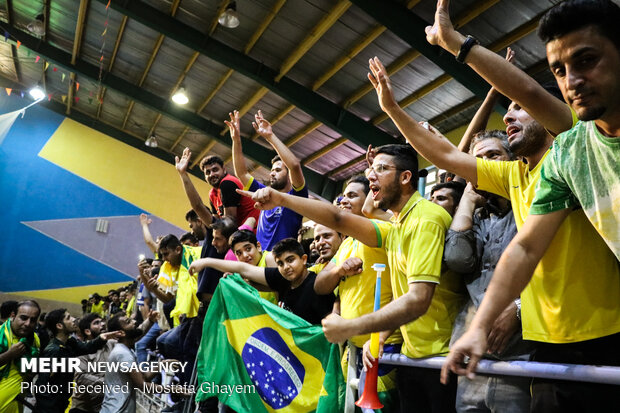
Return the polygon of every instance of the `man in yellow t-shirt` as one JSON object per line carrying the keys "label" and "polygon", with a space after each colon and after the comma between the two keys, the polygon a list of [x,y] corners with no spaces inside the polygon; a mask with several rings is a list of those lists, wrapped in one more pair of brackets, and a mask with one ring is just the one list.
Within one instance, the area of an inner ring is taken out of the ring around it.
{"label": "man in yellow t-shirt", "polygon": [[[374,286],[376,282],[376,273],[371,266],[375,264],[383,264],[387,268],[382,274],[380,303],[382,307],[392,301],[392,287],[387,256],[384,248],[371,248],[352,237],[347,237],[342,243],[332,259],[318,275],[313,289],[319,294],[325,294],[337,291],[338,299],[334,311],[346,319],[354,319],[374,311]],[[342,198],[338,206],[342,210],[361,216],[365,200],[369,191],[369,181],[363,174],[350,179],[345,187]],[[377,387],[380,399],[386,412],[396,408],[397,399],[395,394],[395,367],[388,365],[380,365]],[[401,349],[402,337],[398,329],[387,333],[379,339],[384,351],[390,353],[399,353]],[[362,369],[363,349],[370,338],[370,333],[349,338],[349,343],[357,348],[357,359],[353,361],[359,377]],[[348,372],[349,354],[344,352],[342,363],[345,380]],[[377,220],[377,226],[390,228],[390,223]],[[360,384],[359,393],[361,395],[363,388]]]}
{"label": "man in yellow t-shirt", "polygon": [[34,332],[40,312],[38,303],[29,300],[19,302],[15,315],[0,326],[0,412],[7,413],[17,413],[23,411],[23,405],[15,398],[21,393],[21,384],[24,378],[20,372],[20,363],[23,358],[29,359],[38,356],[40,351],[39,337]]}
{"label": "man in yellow t-shirt", "polygon": [[[445,234],[452,219],[443,208],[424,199],[416,191],[418,179],[417,155],[409,145],[387,145],[377,149],[372,166],[367,171],[374,208],[388,208],[394,212],[394,223],[387,232],[370,219],[343,211],[332,205],[312,200],[299,201],[293,197],[265,188],[253,193],[242,191],[244,195],[251,196],[259,209],[282,206],[292,209],[321,224],[354,238],[372,248],[385,247],[391,274],[393,301],[379,310],[354,319],[345,319],[335,313],[323,319],[323,331],[330,342],[342,342],[348,338],[364,334],[399,329],[404,337],[403,354],[414,357],[423,357],[446,353],[454,320],[458,311],[453,304],[456,294],[451,290],[452,282],[441,275],[441,267]],[[454,408],[456,388],[455,382],[447,386],[439,384],[439,374],[437,370],[398,366],[397,371],[397,385],[402,411],[444,411]]]}

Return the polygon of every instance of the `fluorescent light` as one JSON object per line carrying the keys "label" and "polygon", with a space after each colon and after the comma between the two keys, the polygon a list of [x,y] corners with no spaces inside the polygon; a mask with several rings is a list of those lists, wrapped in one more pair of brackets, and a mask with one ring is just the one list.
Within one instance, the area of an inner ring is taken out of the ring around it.
{"label": "fluorescent light", "polygon": [[187,104],[189,100],[186,94],[185,89],[184,87],[180,87],[172,97],[172,101],[180,105],[182,105]]}

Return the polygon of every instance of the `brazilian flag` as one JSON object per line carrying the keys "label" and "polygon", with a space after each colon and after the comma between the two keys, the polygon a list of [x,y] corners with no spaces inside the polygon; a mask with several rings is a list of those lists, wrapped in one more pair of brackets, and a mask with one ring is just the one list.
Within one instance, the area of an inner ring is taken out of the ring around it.
{"label": "brazilian flag", "polygon": [[340,366],[339,346],[331,344],[325,339],[321,327],[313,325],[293,314],[261,298],[257,290],[245,283],[238,274],[221,279],[213,296],[204,322],[202,339],[197,358],[198,376],[196,401],[202,401],[215,396],[224,404],[239,412],[341,412],[344,407],[345,384]]}

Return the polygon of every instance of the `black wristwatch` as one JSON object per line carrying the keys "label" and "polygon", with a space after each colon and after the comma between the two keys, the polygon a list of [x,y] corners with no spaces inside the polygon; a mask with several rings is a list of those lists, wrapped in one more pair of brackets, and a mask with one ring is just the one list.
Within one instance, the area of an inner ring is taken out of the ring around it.
{"label": "black wristwatch", "polygon": [[463,43],[460,48],[459,52],[456,56],[456,58],[457,62],[461,63],[465,63],[465,60],[468,54],[474,45],[479,45],[480,43],[476,38],[470,35],[468,35]]}

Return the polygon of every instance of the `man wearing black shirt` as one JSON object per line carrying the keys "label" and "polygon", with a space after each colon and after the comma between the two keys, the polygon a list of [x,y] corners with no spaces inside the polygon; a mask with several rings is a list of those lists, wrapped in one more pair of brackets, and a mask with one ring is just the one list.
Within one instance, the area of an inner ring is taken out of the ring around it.
{"label": "man wearing black shirt", "polygon": [[[115,339],[121,336],[121,332],[101,333],[96,339],[85,342],[81,342],[71,335],[77,331],[76,320],[64,309],[57,309],[48,313],[46,317],[46,326],[55,337],[40,355],[45,358],[68,358],[93,353],[102,348],[108,339]],[[70,395],[69,384],[73,379],[73,372],[55,372],[51,373],[40,373],[36,382],[37,387],[44,388],[50,388],[58,389],[57,393],[43,392],[36,393],[36,412],[55,413],[64,413],[68,405]]]}
{"label": "man wearing black shirt", "polygon": [[269,290],[278,292],[280,306],[292,312],[312,324],[320,324],[321,320],[331,312],[335,298],[333,294],[321,295],[315,294],[314,285],[316,274],[306,268],[307,257],[300,243],[290,237],[275,244],[272,251],[277,268],[261,268],[241,262],[229,261],[208,258],[194,261],[189,269],[190,273],[196,272],[206,267],[214,268],[224,272],[235,272],[254,283]]}

